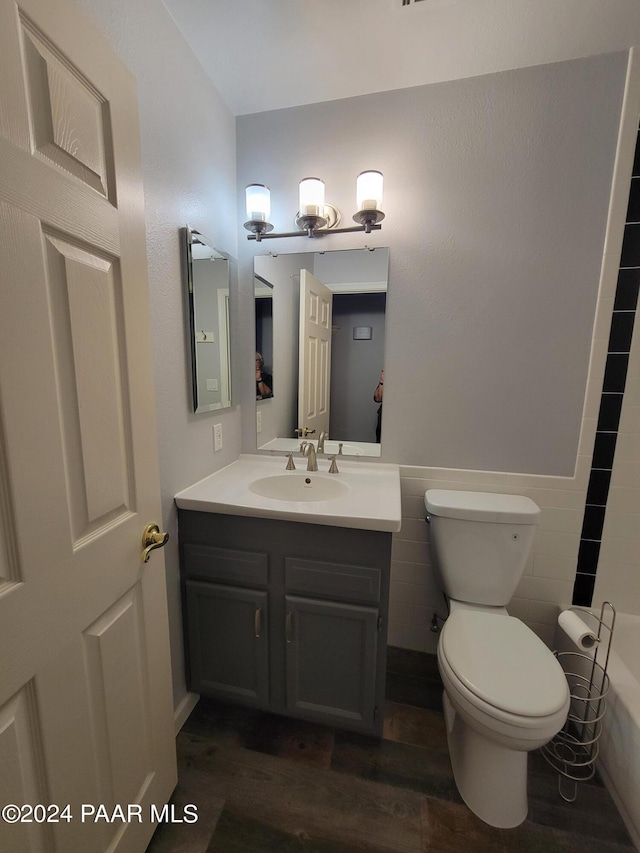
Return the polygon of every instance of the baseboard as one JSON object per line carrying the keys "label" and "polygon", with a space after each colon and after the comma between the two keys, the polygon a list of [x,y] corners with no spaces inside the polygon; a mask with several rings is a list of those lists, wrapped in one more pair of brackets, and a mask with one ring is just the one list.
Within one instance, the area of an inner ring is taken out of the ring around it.
{"label": "baseboard", "polygon": [[636,822],[621,799],[612,780],[603,764],[601,760],[597,763],[597,769],[601,776],[607,789],[615,804],[636,848],[640,851],[640,827],[637,826]]}
{"label": "baseboard", "polygon": [[187,693],[176,709],[174,709],[174,725],[176,737],[188,718],[198,702],[200,698],[200,694],[191,693]]}

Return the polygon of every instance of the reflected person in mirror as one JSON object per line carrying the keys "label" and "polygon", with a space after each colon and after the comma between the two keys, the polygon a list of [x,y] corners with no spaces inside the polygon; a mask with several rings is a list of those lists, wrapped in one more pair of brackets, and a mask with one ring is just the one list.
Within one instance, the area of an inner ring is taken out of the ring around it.
{"label": "reflected person in mirror", "polygon": [[381,426],[382,406],[383,396],[384,374],[384,369],[381,370],[380,379],[374,391],[373,397],[373,401],[380,404],[377,413],[376,438],[376,443],[381,443]]}
{"label": "reflected person in mirror", "polygon": [[264,371],[264,360],[262,356],[259,352],[256,352],[255,358],[256,376],[256,399],[258,400],[273,397],[272,386],[272,376]]}

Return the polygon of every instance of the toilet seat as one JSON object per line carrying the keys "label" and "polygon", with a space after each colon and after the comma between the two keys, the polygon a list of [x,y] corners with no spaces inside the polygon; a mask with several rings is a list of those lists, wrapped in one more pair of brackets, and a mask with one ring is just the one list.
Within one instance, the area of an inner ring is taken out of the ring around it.
{"label": "toilet seat", "polygon": [[458,689],[476,707],[488,706],[485,713],[494,713],[498,719],[528,728],[567,708],[568,688],[566,678],[557,660],[543,642],[519,620],[507,615],[465,610],[453,612],[446,621],[441,634],[438,651]]}

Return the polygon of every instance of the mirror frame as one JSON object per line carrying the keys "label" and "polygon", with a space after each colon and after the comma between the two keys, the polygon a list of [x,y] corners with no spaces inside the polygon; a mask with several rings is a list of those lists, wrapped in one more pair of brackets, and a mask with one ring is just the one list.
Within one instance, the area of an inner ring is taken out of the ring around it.
{"label": "mirror frame", "polygon": [[[231,310],[232,298],[232,280],[237,271],[237,262],[232,256],[214,246],[213,242],[197,230],[188,225],[180,229],[183,253],[183,273],[187,320],[188,356],[191,384],[192,409],[194,414],[200,414],[225,410],[233,407],[233,395],[231,353],[231,324],[229,315],[225,323],[228,381],[228,402],[212,407],[204,407],[198,403],[198,373],[194,283],[193,269],[192,244],[198,243],[208,247],[219,259],[227,261],[229,273],[229,314]],[[224,342],[220,340],[218,344],[219,350]]]}

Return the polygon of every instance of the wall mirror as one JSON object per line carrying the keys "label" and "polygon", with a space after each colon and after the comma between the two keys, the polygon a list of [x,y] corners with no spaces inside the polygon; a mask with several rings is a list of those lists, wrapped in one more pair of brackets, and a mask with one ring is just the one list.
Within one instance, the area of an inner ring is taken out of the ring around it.
{"label": "wall mirror", "polygon": [[344,455],[380,456],[380,445],[376,435],[379,404],[372,398],[384,366],[385,318],[389,257],[388,248],[255,256],[254,275],[256,318],[256,355],[262,355],[264,371],[272,381],[272,396],[263,400],[256,385],[257,450],[296,450],[301,439],[296,430],[309,430],[306,439],[316,441],[322,430],[329,433],[324,452],[337,453],[341,450]]}
{"label": "wall mirror", "polygon": [[193,409],[195,413],[210,412],[231,407],[231,373],[229,312],[231,281],[236,269],[235,261],[230,256],[215,248],[207,238],[199,232],[187,226],[181,230],[184,253],[184,267],[185,289],[187,299],[188,331]]}

